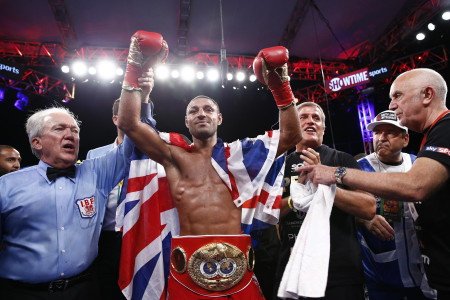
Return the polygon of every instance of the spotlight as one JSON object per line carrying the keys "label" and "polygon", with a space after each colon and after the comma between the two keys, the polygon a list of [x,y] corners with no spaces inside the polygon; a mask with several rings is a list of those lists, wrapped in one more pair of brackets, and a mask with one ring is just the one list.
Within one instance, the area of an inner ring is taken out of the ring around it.
{"label": "spotlight", "polygon": [[155,74],[156,78],[163,80],[168,78],[169,76],[169,68],[167,66],[163,65],[158,65],[155,70]]}
{"label": "spotlight", "polygon": [[433,23],[429,23],[427,26],[428,30],[433,31],[434,31],[436,27]]}
{"label": "spotlight", "polygon": [[421,41],[425,39],[425,34],[421,32],[417,34],[416,37],[417,40]]}
{"label": "spotlight", "polygon": [[450,11],[445,11],[442,15],[442,19],[446,21],[450,20]]}
{"label": "spotlight", "polygon": [[85,63],[81,61],[77,61],[72,64],[72,68],[74,75],[75,75],[79,77],[83,77],[82,76],[86,75],[87,69],[87,67]]}
{"label": "spotlight", "polygon": [[110,80],[114,78],[115,74],[116,67],[114,63],[111,61],[100,61],[97,65],[98,75],[100,79],[106,80]]}
{"label": "spotlight", "polygon": [[256,79],[256,75],[253,74],[249,76],[250,83],[251,82],[252,82],[256,81],[257,77]]}
{"label": "spotlight", "polygon": [[70,69],[68,65],[62,65],[61,67],[61,71],[64,73],[69,73]]}
{"label": "spotlight", "polygon": [[117,76],[122,76],[124,73],[123,69],[121,67],[117,67],[116,70],[116,72],[115,72]]}
{"label": "spotlight", "polygon": [[241,71],[238,71],[236,74],[236,80],[240,82],[244,81],[246,77],[245,73]]}
{"label": "spotlight", "polygon": [[233,78],[233,74],[231,73],[227,73],[226,77],[228,81],[231,81]]}
{"label": "spotlight", "polygon": [[219,78],[219,73],[217,69],[209,69],[207,72],[207,79],[210,81],[217,81]]}
{"label": "spotlight", "polygon": [[91,67],[88,68],[88,73],[91,75],[95,75],[97,72],[96,68],[91,66]]}
{"label": "spotlight", "polygon": [[27,106],[29,102],[29,97],[24,94],[20,92],[18,92],[17,95],[17,99],[15,102],[14,106],[19,110],[24,111]]}
{"label": "spotlight", "polygon": [[193,80],[195,76],[195,72],[193,68],[189,66],[184,66],[181,70],[181,79],[184,81],[189,82]]}
{"label": "spotlight", "polygon": [[171,77],[175,79],[180,77],[180,72],[177,70],[172,70],[171,73]]}
{"label": "spotlight", "polygon": [[200,80],[204,78],[205,76],[203,71],[198,71],[196,74],[196,78]]}

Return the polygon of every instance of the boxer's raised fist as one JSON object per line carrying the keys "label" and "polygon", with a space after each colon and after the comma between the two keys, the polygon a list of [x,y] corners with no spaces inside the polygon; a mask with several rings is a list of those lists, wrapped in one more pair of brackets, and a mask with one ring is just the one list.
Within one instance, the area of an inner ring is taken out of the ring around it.
{"label": "boxer's raised fist", "polygon": [[148,32],[140,30],[135,33],[131,38],[131,42],[127,59],[127,64],[122,88],[128,90],[140,90],[138,79],[144,71],[143,67],[147,68],[160,62],[164,62],[168,54],[168,46],[161,34],[153,32]]}
{"label": "boxer's raised fist", "polygon": [[288,106],[295,100],[289,83],[288,68],[287,63],[289,59],[289,54],[287,48],[280,46],[273,47],[262,49],[254,59],[253,64],[254,73],[260,82],[268,86],[272,93],[278,107],[281,108]]}

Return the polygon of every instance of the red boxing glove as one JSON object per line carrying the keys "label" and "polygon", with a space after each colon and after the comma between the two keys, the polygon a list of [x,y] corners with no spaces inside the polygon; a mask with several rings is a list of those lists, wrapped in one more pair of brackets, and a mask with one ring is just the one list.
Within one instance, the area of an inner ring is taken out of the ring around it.
{"label": "red boxing glove", "polygon": [[262,49],[254,59],[253,64],[254,73],[260,82],[268,86],[274,97],[276,103],[279,108],[284,108],[291,105],[295,99],[289,83],[288,68],[287,63],[289,59],[289,54],[287,48],[280,46],[276,46],[274,47]]}
{"label": "red boxing glove", "polygon": [[142,75],[144,64],[149,67],[154,65],[160,62],[164,62],[168,55],[168,46],[161,34],[153,32],[148,32],[140,30],[135,33],[131,38],[131,42],[127,59],[127,64],[122,88],[126,90],[141,90],[138,83],[138,78]]}

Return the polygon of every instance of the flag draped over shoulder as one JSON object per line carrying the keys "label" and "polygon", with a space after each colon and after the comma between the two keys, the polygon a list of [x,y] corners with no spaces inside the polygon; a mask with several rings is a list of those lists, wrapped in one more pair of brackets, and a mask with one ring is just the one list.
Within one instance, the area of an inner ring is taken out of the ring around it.
{"label": "flag draped over shoulder", "polygon": [[[119,281],[120,288],[128,300],[153,300],[164,299],[169,271],[170,238],[179,234],[178,215],[170,194],[164,168],[135,149],[130,164],[128,180],[124,184],[124,196],[117,209],[117,227],[122,229],[123,234]],[[281,184],[283,176],[285,156],[276,157],[280,131],[269,131],[255,138],[239,140],[232,143],[224,143],[219,139],[213,150],[211,163],[229,190],[235,205],[242,208],[242,229],[244,234],[278,222],[281,199]],[[190,146],[182,135],[174,133],[160,133],[160,137],[168,143],[178,146],[190,151]]]}
{"label": "flag draped over shoulder", "polygon": [[213,166],[229,189],[235,205],[242,208],[241,221],[243,233],[249,234],[252,230],[259,229],[270,224],[277,224],[280,211],[281,197],[281,185],[283,177],[285,157],[284,154],[276,159],[279,137],[279,131],[274,131],[269,131],[264,134],[252,139],[248,138],[230,143],[224,143],[219,140],[213,149],[212,160]]}

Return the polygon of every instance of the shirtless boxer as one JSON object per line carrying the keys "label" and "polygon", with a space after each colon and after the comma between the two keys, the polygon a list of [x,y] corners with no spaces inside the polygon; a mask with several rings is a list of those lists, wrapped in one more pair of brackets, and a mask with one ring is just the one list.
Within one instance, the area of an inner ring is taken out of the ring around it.
{"label": "shirtless boxer", "polygon": [[[273,94],[280,113],[280,130],[271,131],[255,139],[247,139],[226,144],[217,138],[217,128],[223,121],[217,102],[206,96],[197,96],[189,102],[186,110],[185,123],[192,136],[193,143],[186,149],[169,144],[163,141],[155,130],[140,121],[140,91],[137,80],[142,71],[167,56],[168,47],[160,34],[149,32],[139,31],[133,34],[122,91],[119,112],[119,126],[134,142],[138,148],[164,167],[174,202],[178,211],[180,226],[180,236],[172,239],[171,267],[168,288],[169,299],[197,299],[201,297],[227,297],[227,299],[264,299],[253,276],[251,258],[249,257],[251,241],[249,235],[242,235],[241,222],[241,206],[245,201],[233,194],[235,190],[225,183],[211,162],[215,155],[220,152],[225,160],[229,148],[232,156],[235,147],[246,148],[238,154],[244,155],[235,165],[228,164],[227,169],[236,179],[236,185],[241,188],[237,193],[244,194],[246,189],[252,189],[251,184],[242,189],[237,178],[245,172],[246,178],[254,176],[263,177],[277,157],[295,145],[301,139],[298,120],[294,105],[294,97],[291,90],[287,73],[288,51],[283,47],[274,47],[261,50],[254,62],[255,73],[259,80],[268,85]],[[263,144],[270,148],[262,165],[254,155]],[[251,153],[252,160],[244,159],[246,153]],[[149,80],[153,83],[153,72],[149,72]]]}

